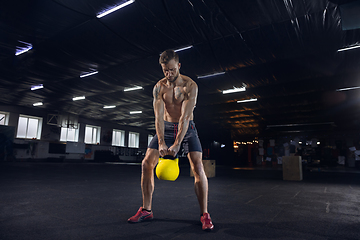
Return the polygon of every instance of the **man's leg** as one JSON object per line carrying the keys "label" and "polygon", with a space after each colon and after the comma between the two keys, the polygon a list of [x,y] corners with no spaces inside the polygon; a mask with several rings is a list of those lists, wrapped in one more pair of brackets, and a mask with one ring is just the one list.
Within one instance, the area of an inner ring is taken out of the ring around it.
{"label": "man's leg", "polygon": [[149,210],[151,210],[152,202],[152,197],[154,189],[154,169],[157,163],[158,163],[159,155],[159,151],[155,149],[148,148],[145,157],[142,162],[142,168],[141,183],[143,202],[143,208]]}
{"label": "man's leg", "polygon": [[208,212],[207,206],[208,200],[208,182],[204,169],[202,161],[202,153],[200,152],[189,152],[188,156],[190,163],[191,168],[194,174],[195,187],[195,191],[199,202],[201,214],[200,220],[202,224],[202,229],[206,231],[211,231],[214,227],[213,223],[212,223],[210,215]]}
{"label": "man's leg", "polygon": [[141,186],[142,191],[143,205],[139,209],[135,215],[128,219],[128,222],[132,223],[136,223],[144,221],[153,219],[153,214],[151,210],[152,202],[152,197],[154,189],[154,169],[158,161],[159,155],[158,150],[154,149],[148,148],[145,156],[142,162]]}
{"label": "man's leg", "polygon": [[207,213],[208,189],[208,182],[204,169],[202,161],[202,153],[200,152],[189,152],[188,156],[190,163],[191,168],[194,174],[194,180],[195,192],[197,196],[200,207],[201,214],[206,213]]}

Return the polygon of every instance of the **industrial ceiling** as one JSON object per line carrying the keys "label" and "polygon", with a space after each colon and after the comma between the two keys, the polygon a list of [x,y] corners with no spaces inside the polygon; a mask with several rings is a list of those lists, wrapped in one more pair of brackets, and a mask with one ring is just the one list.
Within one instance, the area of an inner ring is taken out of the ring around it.
{"label": "industrial ceiling", "polygon": [[[339,91],[339,89],[360,86],[360,48],[339,52],[342,48],[359,44],[360,38],[360,20],[357,16],[360,11],[360,1],[296,0],[138,0],[112,13],[100,18],[96,15],[127,1],[115,0],[14,0],[1,3],[0,11],[0,105],[22,106],[44,110],[50,113],[69,113],[88,118],[109,121],[124,125],[138,126],[150,130],[154,130],[154,115],[152,105],[152,89],[156,82],[164,76],[158,62],[159,54],[165,50],[193,46],[178,52],[182,64],[181,73],[190,77],[197,82],[199,89],[198,101],[194,113],[198,129],[225,129],[232,132],[234,138],[244,136],[257,136],[276,131],[327,131],[337,129],[360,129],[360,90]],[[223,90],[245,87],[247,91],[223,94]],[[140,86],[140,90],[123,92],[125,88]],[[223,74],[204,78],[200,77],[214,72]],[[31,91],[30,87],[41,84],[44,88]],[[16,51],[31,48],[28,52],[16,55]],[[84,100],[72,101],[77,96],[85,96]],[[255,99],[258,101],[241,103],[237,101]],[[142,114],[130,114],[130,111],[142,111]],[[36,102],[43,102],[42,106],[33,107]],[[98,72],[86,77],[79,77],[84,74]],[[105,109],[110,105],[116,108]]]}

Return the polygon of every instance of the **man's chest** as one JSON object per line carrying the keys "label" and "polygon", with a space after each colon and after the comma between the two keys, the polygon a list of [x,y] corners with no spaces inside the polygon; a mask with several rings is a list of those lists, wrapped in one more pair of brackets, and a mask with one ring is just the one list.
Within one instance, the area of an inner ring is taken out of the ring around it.
{"label": "man's chest", "polygon": [[163,96],[166,103],[175,104],[179,104],[185,100],[186,98],[186,93],[184,87],[176,87],[172,89],[167,89],[165,92]]}

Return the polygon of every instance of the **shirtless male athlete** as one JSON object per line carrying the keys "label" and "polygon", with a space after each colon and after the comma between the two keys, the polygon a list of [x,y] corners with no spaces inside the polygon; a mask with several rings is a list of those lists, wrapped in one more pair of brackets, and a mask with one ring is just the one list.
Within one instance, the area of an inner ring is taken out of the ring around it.
{"label": "shirtless male athlete", "polygon": [[178,54],[171,50],[166,50],[161,55],[159,61],[165,77],[159,81],[154,87],[153,92],[153,104],[155,116],[155,120],[156,134],[149,145],[145,156],[142,162],[142,168],[141,183],[143,204],[135,215],[127,220],[129,223],[136,223],[153,219],[153,213],[151,210],[154,187],[154,169],[158,162],[159,156],[171,155],[175,157],[179,151],[182,144],[187,154],[194,177],[195,192],[197,196],[200,207],[201,215],[200,219],[203,230],[212,230],[214,227],[207,209],[208,193],[208,183],[202,162],[202,149],[195,125],[193,121],[193,111],[196,103],[198,90],[197,84],[189,77],[180,74],[180,66]]}

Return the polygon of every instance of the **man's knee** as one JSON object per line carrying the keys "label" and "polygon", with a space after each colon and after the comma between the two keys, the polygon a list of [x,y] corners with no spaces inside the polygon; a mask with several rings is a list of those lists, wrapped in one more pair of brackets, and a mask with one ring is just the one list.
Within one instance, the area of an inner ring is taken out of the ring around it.
{"label": "man's knee", "polygon": [[204,173],[204,169],[202,161],[202,153],[200,152],[190,152],[188,156],[191,163],[191,166],[193,171],[195,175],[200,175]]}
{"label": "man's knee", "polygon": [[142,162],[142,169],[145,170],[153,170],[155,168],[156,164],[156,163],[153,162],[146,158],[144,158]]}
{"label": "man's knee", "polygon": [[192,165],[192,169],[195,175],[201,175],[205,173],[204,170],[204,169],[202,161],[194,161]]}
{"label": "man's knee", "polygon": [[147,150],[150,152],[147,152],[142,162],[142,169],[146,171],[150,170],[152,171],[155,167],[158,161],[158,155],[155,151],[151,150]]}

